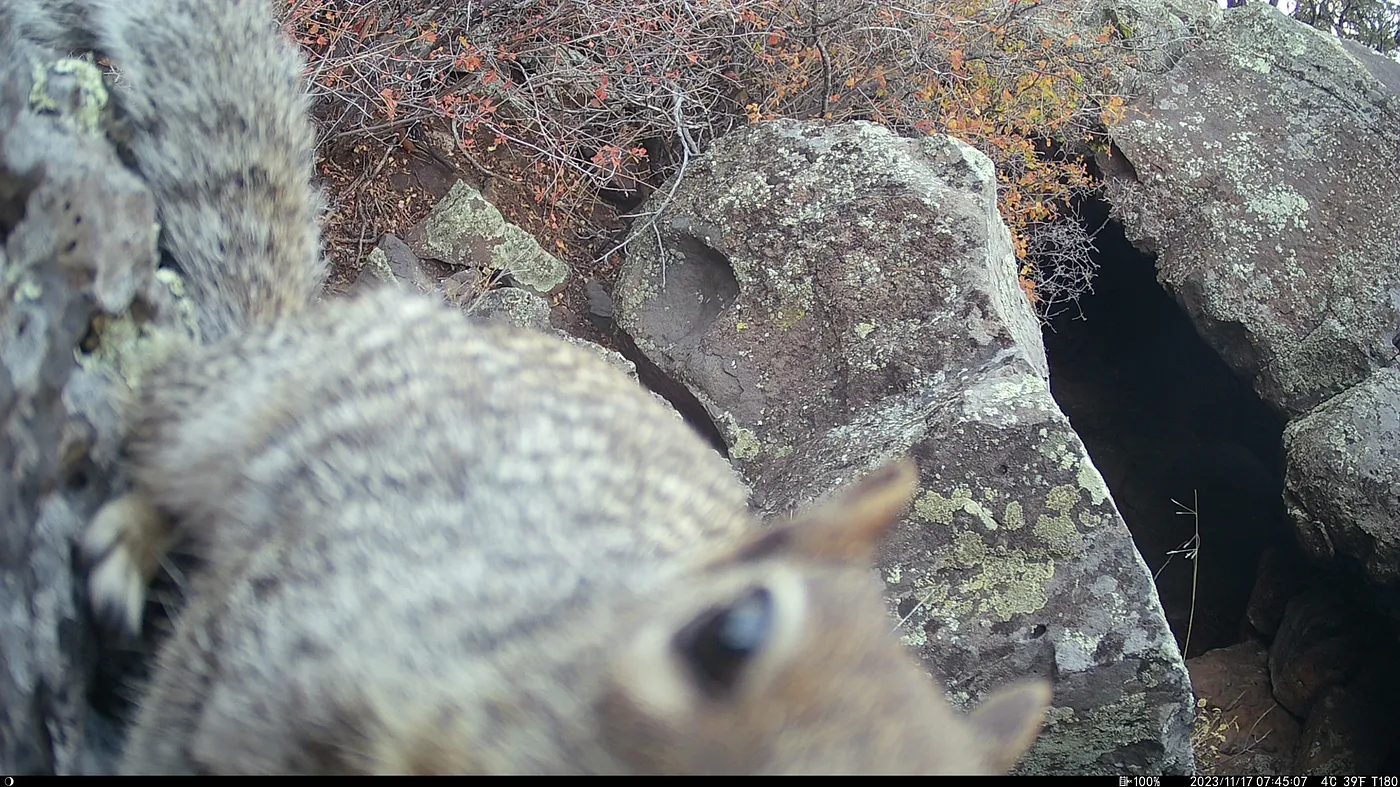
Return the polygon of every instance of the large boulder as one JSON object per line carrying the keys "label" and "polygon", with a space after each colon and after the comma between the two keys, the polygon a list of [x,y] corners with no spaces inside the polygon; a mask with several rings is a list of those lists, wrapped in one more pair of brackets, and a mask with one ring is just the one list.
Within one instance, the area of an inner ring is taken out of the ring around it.
{"label": "large boulder", "polygon": [[1122,157],[1105,159],[1109,175],[1108,197],[1138,247],[1156,254],[1160,281],[1184,304],[1203,336],[1270,403],[1287,414],[1300,414],[1395,360],[1400,336],[1400,183],[1394,175],[1400,147],[1400,97],[1373,74],[1371,69],[1400,71],[1400,64],[1363,63],[1333,36],[1298,23],[1267,4],[1253,3],[1232,10],[1171,69],[1129,106],[1128,119],[1111,132]]}
{"label": "large boulder", "polygon": [[1201,335],[1273,408],[1293,420],[1286,433],[1288,508],[1301,544],[1317,560],[1356,567],[1374,587],[1380,606],[1400,621],[1400,507],[1396,507],[1394,433],[1400,421],[1400,388],[1395,384],[1400,333],[1400,178],[1400,64],[1291,19],[1264,2],[1228,10],[1172,69],[1158,76],[1129,107],[1129,119],[1111,132],[1120,155],[1103,159],[1110,200],[1136,245],[1156,255],[1159,280],[1183,304]]}
{"label": "large boulder", "polygon": [[635,227],[617,293],[616,318],[650,360],[690,389],[724,431],[729,453],[763,511],[778,517],[897,453],[912,453],[921,468],[921,490],[911,512],[889,537],[878,566],[899,631],[964,706],[1001,682],[1032,673],[1054,678],[1056,696],[1047,729],[1021,768],[1026,773],[1182,773],[1191,771],[1191,687],[1146,568],[1085,449],[1050,396],[1038,324],[1019,287],[1008,233],[997,212],[994,168],[985,156],[952,138],[902,139],[870,123],[832,126],[773,121],[727,136],[691,164],[672,196],[664,188],[645,210],[659,216]]}
{"label": "large boulder", "polygon": [[[1289,456],[1285,492],[1301,545],[1316,559],[1330,561],[1338,556],[1355,562],[1373,585],[1390,590],[1389,595],[1400,592],[1400,369],[1386,367],[1287,426],[1284,437]],[[1384,607],[1400,618],[1400,605],[1388,604]]]}
{"label": "large boulder", "polygon": [[1203,33],[1218,25],[1223,12],[1215,0],[1076,0],[1076,2],[1046,6],[1045,12],[1029,18],[1046,35],[1062,39],[1074,35],[1091,38],[1108,29],[1116,44],[1096,55],[1107,63],[1110,77],[1123,95],[1135,95],[1155,82],[1158,76],[1168,72],[1187,54]]}

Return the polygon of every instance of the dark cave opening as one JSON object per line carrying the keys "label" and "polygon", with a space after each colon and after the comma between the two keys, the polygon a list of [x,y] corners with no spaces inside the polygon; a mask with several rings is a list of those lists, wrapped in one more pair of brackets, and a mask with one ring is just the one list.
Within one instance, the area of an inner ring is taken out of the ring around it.
{"label": "dark cave opening", "polygon": [[[1375,594],[1343,560],[1324,565],[1306,559],[1297,545],[1283,505],[1283,421],[1198,335],[1185,312],[1156,281],[1155,259],[1133,248],[1103,202],[1090,200],[1076,206],[1088,229],[1097,229],[1093,287],[1076,306],[1054,317],[1043,331],[1055,397],[1102,474],[1153,577],[1169,624],[1187,659],[1237,644],[1232,655],[1192,662],[1192,679],[1216,691],[1209,698],[1244,719],[1237,750],[1213,763],[1231,772],[1311,772],[1330,757],[1390,774],[1400,765],[1400,729],[1389,711],[1400,699],[1400,687],[1393,675],[1395,637],[1375,604]],[[1244,699],[1247,686],[1261,676],[1268,682],[1262,698]],[[1266,661],[1250,662],[1249,648],[1266,652]],[[1316,701],[1299,699],[1306,684]]]}
{"label": "dark cave opening", "polygon": [[1200,338],[1183,310],[1156,281],[1154,260],[1133,247],[1102,201],[1087,201],[1078,208],[1089,229],[1099,228],[1095,238],[1097,271],[1091,292],[1053,319],[1043,332],[1051,371],[1051,389],[1104,478],[1154,578],[1170,626],[1188,658],[1238,642],[1245,636],[1245,613],[1261,556],[1268,547],[1293,548],[1283,509],[1282,421]]}

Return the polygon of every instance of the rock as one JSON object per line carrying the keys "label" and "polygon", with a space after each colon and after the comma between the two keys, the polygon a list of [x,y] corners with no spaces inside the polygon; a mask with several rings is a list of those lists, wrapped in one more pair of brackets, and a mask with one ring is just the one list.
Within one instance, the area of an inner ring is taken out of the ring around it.
{"label": "rock", "polygon": [[392,284],[406,290],[428,293],[437,289],[436,279],[404,241],[391,234],[385,234],[367,257],[362,274],[384,283]]}
{"label": "rock", "polygon": [[[562,340],[596,354],[601,358],[621,371],[633,380],[637,380],[637,371],[634,364],[617,351],[606,348],[596,343],[567,334],[561,331],[553,332]],[[663,398],[653,395],[656,399],[674,412],[674,408]]]}
{"label": "rock", "polygon": [[1223,11],[1211,0],[1089,0],[1071,5],[1068,13],[1044,14],[1034,21],[1049,35],[1066,38],[1073,33],[1091,39],[1108,26],[1116,37],[1115,45],[1102,54],[1125,95],[1134,95],[1155,81],[1155,77],[1171,70],[1190,50],[1191,45],[1205,32],[1219,24]]}
{"label": "rock", "polygon": [[498,210],[468,184],[458,181],[425,219],[411,231],[407,240],[411,251],[423,259],[435,259],[454,267],[474,266],[486,271],[500,271],[508,275],[512,284],[542,295],[547,294],[565,282],[568,272],[564,263],[544,250],[528,233],[505,220]]}
{"label": "rock", "polygon": [[1393,742],[1393,709],[1388,712],[1365,694],[1344,686],[1333,686],[1324,690],[1308,717],[1298,749],[1296,763],[1292,772],[1320,776],[1350,776],[1381,773],[1389,747]]}
{"label": "rock", "polygon": [[461,309],[468,308],[480,293],[483,285],[482,278],[476,269],[468,268],[450,275],[442,281],[441,288],[444,298],[451,304]]}
{"label": "rock", "polygon": [[1389,85],[1400,79],[1400,65],[1380,58],[1359,59],[1333,35],[1294,21],[1267,3],[1253,3],[1229,10],[1178,63],[1130,104],[1128,119],[1110,132],[1122,158],[1108,168],[1107,196],[1135,244],[1158,257],[1159,280],[1183,303],[1203,337],[1278,410],[1298,415],[1394,361],[1400,322],[1400,181],[1395,176],[1396,149],[1400,149],[1400,98]]}
{"label": "rock", "polygon": [[487,322],[509,324],[518,327],[545,330],[549,328],[550,305],[547,301],[533,293],[515,287],[503,287],[482,293],[464,310],[469,316]]}
{"label": "rock", "polygon": [[1328,687],[1343,682],[1357,662],[1360,652],[1361,638],[1354,618],[1345,600],[1320,590],[1313,590],[1289,600],[1269,654],[1269,670],[1276,699],[1296,715],[1306,717],[1318,696]]}
{"label": "rock", "polygon": [[615,310],[612,295],[596,280],[590,279],[585,282],[585,294],[590,317],[602,323],[611,324],[613,320]]}
{"label": "rock", "polygon": [[1187,677],[1145,566],[1082,445],[1049,395],[1038,324],[1017,283],[1009,236],[997,213],[994,170],[985,156],[952,138],[901,139],[872,124],[820,125],[781,121],[759,124],[720,140],[691,166],[656,227],[638,225],[615,295],[616,320],[651,362],[689,389],[723,430],[730,456],[763,512],[778,517],[896,454],[910,452],[920,465],[922,490],[912,512],[888,538],[879,565],[899,628],[933,671],[946,678],[954,702],[965,705],[1002,681],[1030,673],[1054,677],[1056,698],[1047,729],[1021,768],[1024,773],[1189,773],[1192,701]]}
{"label": "rock", "polygon": [[[1268,654],[1262,645],[1252,640],[1212,651],[1186,662],[1196,696],[1206,701],[1198,726],[1198,739],[1204,738],[1217,757],[1210,772],[1214,775],[1286,775],[1294,773],[1293,764],[1300,733],[1300,724],[1273,696],[1267,665]],[[1208,727],[1201,729],[1202,720]]]}
{"label": "rock", "polygon": [[1266,637],[1273,637],[1279,628],[1287,602],[1301,591],[1305,569],[1288,549],[1273,546],[1261,555],[1255,575],[1255,581],[1246,610],[1246,619],[1255,631]]}
{"label": "rock", "polygon": [[1391,367],[1379,370],[1365,380],[1288,425],[1283,434],[1288,456],[1285,493],[1299,541],[1311,556],[1324,562],[1342,556],[1360,565],[1371,584],[1400,588],[1400,369]]}
{"label": "rock", "polygon": [[125,432],[120,405],[139,370],[134,357],[146,346],[143,324],[131,316],[134,306],[153,319],[181,320],[178,277],[157,273],[155,208],[150,192],[122,165],[100,130],[108,117],[100,70],[86,61],[62,59],[10,39],[10,8],[0,12],[0,159],[0,227],[6,232],[0,255],[0,487],[0,697],[0,772],[17,776],[109,771],[115,756],[113,739],[87,732],[97,722],[89,703],[97,660],[96,639],[74,580],[73,542],[95,510],[125,481],[118,467],[119,438]]}

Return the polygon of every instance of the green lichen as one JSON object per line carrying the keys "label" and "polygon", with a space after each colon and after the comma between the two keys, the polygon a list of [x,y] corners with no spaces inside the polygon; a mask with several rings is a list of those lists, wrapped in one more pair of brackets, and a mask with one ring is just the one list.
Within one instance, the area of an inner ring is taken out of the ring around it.
{"label": "green lichen", "polygon": [[75,347],[74,356],[79,365],[86,369],[105,367],[110,369],[125,382],[129,389],[138,390],[145,375],[172,355],[198,342],[200,334],[195,305],[186,295],[185,282],[176,271],[162,268],[155,272],[156,281],[169,289],[179,321],[176,325],[158,327],[137,318],[128,311],[115,316],[101,315],[94,319],[92,328],[96,341],[89,352],[83,353]]}
{"label": "green lichen", "polygon": [[1080,491],[1078,487],[1071,485],[1061,485],[1053,488],[1048,494],[1046,500],[1047,507],[1056,512],[1065,513],[1072,509],[1079,503]]}
{"label": "green lichen", "polygon": [[516,283],[540,294],[547,293],[564,282],[567,277],[567,266],[547,252],[527,233],[505,220],[500,211],[475,190],[460,181],[452,187],[448,195],[425,220],[423,244],[431,253],[452,264],[461,262],[459,257],[477,242],[485,243],[489,249],[489,259],[480,261],[491,268],[509,273]]}
{"label": "green lichen", "polygon": [[986,529],[990,531],[998,529],[998,524],[991,510],[981,503],[977,501],[969,499],[963,504],[963,511],[977,518]]}
{"label": "green lichen", "polygon": [[971,502],[971,490],[966,487],[960,487],[951,491],[951,496],[945,496],[938,492],[931,490],[925,492],[917,498],[914,504],[915,514],[926,521],[943,525],[952,525],[954,511],[963,510],[966,503]]}
{"label": "green lichen", "polygon": [[801,308],[791,307],[780,307],[774,315],[774,324],[779,328],[785,330],[790,329],[799,323],[806,315],[806,310]]}
{"label": "green lichen", "polygon": [[[188,297],[185,282],[179,273],[169,268],[158,268],[154,274],[156,281],[166,287],[171,295],[180,318],[180,322],[186,333],[191,340],[197,342],[201,341],[201,333],[198,322],[197,307],[193,300]],[[153,231],[153,239],[158,233],[160,228],[156,227]]]}
{"label": "green lichen", "polygon": [[961,567],[975,570],[974,574],[957,588],[953,596],[957,599],[948,610],[954,618],[961,620],[985,619],[1004,623],[1017,615],[1032,613],[1044,608],[1048,601],[1047,584],[1054,575],[1054,561],[1033,558],[1024,551],[989,547],[981,537],[968,531],[954,536],[951,552],[953,560]]}
{"label": "green lichen", "polygon": [[1047,545],[1054,554],[1065,555],[1072,553],[1079,544],[1081,536],[1070,514],[1080,501],[1080,491],[1078,487],[1070,485],[1062,485],[1053,488],[1047,495],[1046,508],[1057,513],[1039,515],[1032,532]]}
{"label": "green lichen", "polygon": [[564,282],[567,277],[567,269],[561,261],[545,252],[531,236],[512,225],[507,225],[501,241],[493,250],[490,262],[491,268],[508,272],[518,284],[540,293],[547,293]]}
{"label": "green lichen", "polygon": [[[30,106],[35,112],[63,116],[70,126],[83,133],[99,133],[102,113],[108,104],[109,96],[100,71],[94,64],[86,60],[74,58],[64,58],[47,65],[35,64],[32,69],[33,83],[29,97]],[[51,93],[51,77],[65,77],[71,80],[76,96],[72,107],[65,109]]]}
{"label": "green lichen", "polygon": [[862,322],[855,325],[854,332],[859,339],[865,339],[875,328],[875,324]]}
{"label": "green lichen", "polygon": [[966,568],[977,567],[984,561],[988,553],[988,548],[983,539],[976,534],[969,532],[964,532],[956,535],[952,541],[952,555],[957,565]]}
{"label": "green lichen", "polygon": [[1122,774],[1112,763],[1111,754],[1144,741],[1160,739],[1161,730],[1152,728],[1159,711],[1150,705],[1144,692],[1137,691],[1124,694],[1119,700],[1078,710],[1067,707],[1054,707],[1047,716],[1047,730],[1053,728],[1055,734],[1042,734],[1035,745],[1032,756],[1025,759],[1022,774],[1035,774],[1034,764],[1044,762],[1080,764],[1080,773],[1091,775]]}
{"label": "green lichen", "polygon": [[756,434],[751,430],[740,425],[732,414],[725,412],[720,420],[726,434],[730,457],[735,460],[746,461],[756,457],[762,452],[762,445]]}
{"label": "green lichen", "polygon": [[1013,531],[1021,529],[1025,526],[1025,519],[1024,510],[1022,504],[1018,501],[1008,501],[1006,506],[1003,518],[1003,526],[1008,530]]}
{"label": "green lichen", "polygon": [[[960,511],[976,518],[988,532],[1003,527],[1015,531],[1025,525],[1022,506],[1013,500],[1005,507],[1005,519],[999,522],[991,506],[974,499],[972,489],[963,485],[952,490],[948,496],[931,490],[925,492],[914,501],[915,514],[926,521],[944,525],[952,524],[955,513]],[[981,495],[991,504],[1000,498],[1000,490],[993,488],[982,488]]]}
{"label": "green lichen", "polygon": [[1291,223],[1295,229],[1306,230],[1308,226],[1307,217],[1311,207],[1307,199],[1292,189],[1285,186],[1280,185],[1274,187],[1266,194],[1251,195],[1246,202],[1246,208],[1260,218],[1260,222],[1275,232],[1283,232]]}
{"label": "green lichen", "polygon": [[[915,608],[900,621],[901,641],[905,646],[917,649],[927,644],[927,634],[924,624],[931,617],[930,612],[937,612],[949,606],[949,587],[942,583],[923,583],[915,585],[915,591],[919,600]],[[949,620],[942,614],[936,615],[944,625],[955,629],[960,624],[957,619]],[[919,612],[924,612],[923,618],[915,618]]]}
{"label": "green lichen", "polygon": [[1083,530],[1091,530],[1101,526],[1107,523],[1108,517],[1101,513],[1090,509],[1084,509],[1078,512],[1078,520]]}
{"label": "green lichen", "polygon": [[1080,463],[1076,478],[1078,485],[1088,493],[1094,506],[1099,506],[1109,499],[1109,491],[1101,475],[1095,466],[1085,457]]}
{"label": "green lichen", "polygon": [[365,259],[364,270],[376,279],[383,282],[393,284],[397,283],[397,279],[390,264],[386,253],[380,247],[374,247]]}

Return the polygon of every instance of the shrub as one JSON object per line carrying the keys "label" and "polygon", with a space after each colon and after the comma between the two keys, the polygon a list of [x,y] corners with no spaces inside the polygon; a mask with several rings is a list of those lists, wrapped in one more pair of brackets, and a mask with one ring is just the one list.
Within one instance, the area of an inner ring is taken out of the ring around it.
{"label": "shrub", "polygon": [[289,0],[285,24],[307,52],[325,136],[374,135],[390,142],[425,122],[444,122],[460,148],[472,155],[505,146],[533,164],[525,185],[538,203],[574,216],[603,189],[676,174],[688,158],[737,125],[772,118],[871,120],[906,135],[947,133],[989,154],[1000,172],[1000,209],[1013,234],[1025,291],[1044,316],[1085,290],[1093,267],[1091,238],[1068,210],[1094,187],[1082,164],[1065,146],[1102,145],[1102,131],[1122,115],[1123,101],[1110,93],[1108,64],[1114,33],[1110,27],[1092,37],[1047,35],[1046,17],[1072,13],[1075,3],[1028,0],[824,0],[523,0],[480,2]]}

